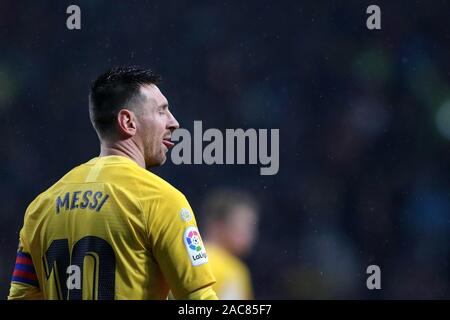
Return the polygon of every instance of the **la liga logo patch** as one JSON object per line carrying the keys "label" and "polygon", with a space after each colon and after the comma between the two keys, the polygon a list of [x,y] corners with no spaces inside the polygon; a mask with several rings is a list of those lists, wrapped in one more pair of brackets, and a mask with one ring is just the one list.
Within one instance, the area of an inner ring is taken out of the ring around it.
{"label": "la liga logo patch", "polygon": [[191,230],[188,234],[186,238],[187,244],[188,244],[190,249],[196,251],[201,251],[202,247],[199,233],[195,230]]}
{"label": "la liga logo patch", "polygon": [[197,228],[192,226],[187,228],[185,232],[183,237],[185,245],[193,266],[197,266],[208,262],[208,258],[201,237]]}

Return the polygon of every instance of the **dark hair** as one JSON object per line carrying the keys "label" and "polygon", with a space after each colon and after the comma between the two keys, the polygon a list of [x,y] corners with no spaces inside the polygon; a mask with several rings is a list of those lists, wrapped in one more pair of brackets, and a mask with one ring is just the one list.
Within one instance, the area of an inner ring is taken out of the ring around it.
{"label": "dark hair", "polygon": [[89,108],[91,120],[94,127],[100,135],[111,132],[115,125],[118,112],[121,108],[126,107],[134,110],[141,100],[140,86],[150,84],[157,84],[161,81],[161,77],[149,69],[145,69],[133,66],[128,67],[116,67],[108,70],[92,82],[90,90],[89,101]]}
{"label": "dark hair", "polygon": [[243,205],[252,208],[258,215],[259,206],[255,198],[249,193],[243,190],[227,188],[219,188],[212,192],[205,200],[202,206],[202,210],[201,211],[204,216],[203,222],[207,224],[214,221],[223,221],[227,219],[232,212],[232,210],[238,206]]}

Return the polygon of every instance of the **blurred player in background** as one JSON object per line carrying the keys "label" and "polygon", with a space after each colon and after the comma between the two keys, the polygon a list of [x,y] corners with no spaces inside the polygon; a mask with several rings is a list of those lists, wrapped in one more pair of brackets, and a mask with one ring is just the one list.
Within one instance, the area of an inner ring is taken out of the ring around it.
{"label": "blurred player in background", "polygon": [[233,190],[223,189],[216,191],[206,198],[202,210],[205,220],[205,240],[207,244],[209,260],[217,281],[213,287],[219,299],[226,300],[249,300],[254,298],[250,274],[248,268],[239,258],[248,254],[252,248],[257,235],[257,230],[259,214],[258,206],[254,198],[249,193]]}
{"label": "blurred player in background", "polygon": [[212,287],[215,282],[191,207],[183,194],[147,169],[165,163],[167,150],[172,146],[171,133],[180,126],[169,110],[167,100],[156,85],[160,78],[151,71],[132,67],[111,69],[97,78],[91,86],[89,111],[92,123],[99,137],[101,145],[100,155],[73,169],[46,191],[39,195],[28,207],[20,234],[19,247],[8,299],[166,299],[170,289],[176,299],[218,299]]}

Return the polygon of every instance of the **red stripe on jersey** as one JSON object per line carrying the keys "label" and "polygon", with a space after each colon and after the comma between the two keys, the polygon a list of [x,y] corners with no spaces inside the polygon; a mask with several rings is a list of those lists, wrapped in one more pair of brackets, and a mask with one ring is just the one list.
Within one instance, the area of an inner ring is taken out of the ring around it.
{"label": "red stripe on jersey", "polygon": [[25,257],[17,256],[16,261],[16,263],[20,264],[33,265],[32,260],[29,258]]}
{"label": "red stripe on jersey", "polygon": [[36,274],[29,272],[15,269],[13,273],[13,276],[26,278],[27,279],[33,280],[37,280],[37,278]]}

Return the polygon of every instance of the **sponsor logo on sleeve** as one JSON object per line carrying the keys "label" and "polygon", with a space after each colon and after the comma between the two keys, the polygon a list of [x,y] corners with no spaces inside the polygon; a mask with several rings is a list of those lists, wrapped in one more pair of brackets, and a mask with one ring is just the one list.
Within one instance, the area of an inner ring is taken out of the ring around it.
{"label": "sponsor logo on sleeve", "polygon": [[186,248],[191,261],[192,265],[195,266],[201,265],[208,262],[208,259],[205,248],[198,230],[196,227],[190,226],[192,227],[188,227],[184,233],[184,237],[183,237]]}
{"label": "sponsor logo on sleeve", "polygon": [[180,211],[180,215],[182,220],[186,222],[189,222],[192,218],[192,216],[189,210],[185,208],[182,208]]}

